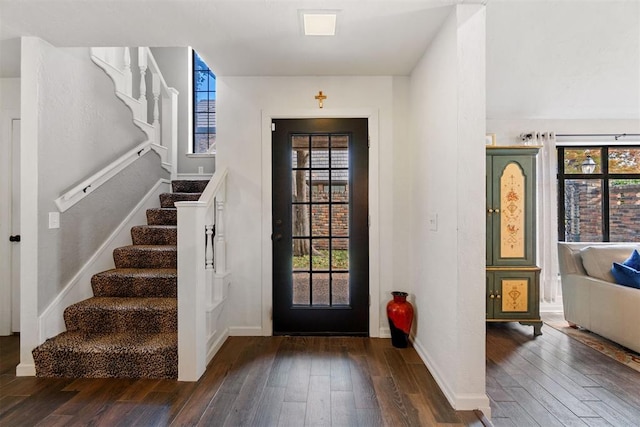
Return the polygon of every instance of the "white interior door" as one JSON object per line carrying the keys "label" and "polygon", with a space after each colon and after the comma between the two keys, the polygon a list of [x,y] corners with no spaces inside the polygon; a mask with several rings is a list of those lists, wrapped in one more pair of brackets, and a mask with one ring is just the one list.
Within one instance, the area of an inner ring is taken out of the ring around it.
{"label": "white interior door", "polygon": [[[12,137],[11,180],[12,184],[11,193],[11,236],[20,236],[20,119],[12,119]],[[12,332],[20,332],[20,242],[11,242],[11,299],[12,303],[11,314],[11,326]]]}

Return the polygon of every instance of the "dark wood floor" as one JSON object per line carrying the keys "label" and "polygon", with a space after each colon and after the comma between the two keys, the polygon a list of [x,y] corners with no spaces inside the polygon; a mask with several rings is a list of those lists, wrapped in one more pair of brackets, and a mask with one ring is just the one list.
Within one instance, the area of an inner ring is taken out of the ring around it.
{"label": "dark wood floor", "polygon": [[[353,338],[325,338],[237,337],[229,338],[199,383],[190,383],[162,380],[54,379],[16,378],[14,373],[18,358],[18,338],[0,337],[0,426],[103,425],[107,426],[188,425],[365,425],[410,425],[481,425],[474,413],[453,411],[413,349],[393,349],[388,340]],[[621,364],[545,325],[542,336],[532,339],[532,328],[511,323],[487,325],[487,393],[491,400],[494,426],[562,426],[585,425],[640,426],[640,373]]]}
{"label": "dark wood floor", "polygon": [[29,377],[16,378],[14,373],[18,358],[18,338],[3,336],[0,340],[0,426],[59,426],[82,425],[127,426],[204,425],[255,426],[302,425],[367,426],[387,425],[392,426],[483,426],[473,411],[456,412],[451,408],[414,349],[394,349],[388,339],[299,337],[231,337],[216,356],[200,381],[192,383],[163,380],[93,379],[44,379]]}
{"label": "dark wood floor", "polygon": [[533,340],[531,327],[525,327],[516,323],[487,325],[487,393],[491,400],[492,422],[498,426],[640,426],[640,373],[616,361],[546,325],[542,329],[543,335]]}

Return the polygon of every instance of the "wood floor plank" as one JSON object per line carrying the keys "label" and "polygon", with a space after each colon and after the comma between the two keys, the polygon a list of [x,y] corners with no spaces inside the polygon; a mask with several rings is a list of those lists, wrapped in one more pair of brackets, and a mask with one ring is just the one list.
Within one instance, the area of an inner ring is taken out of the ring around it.
{"label": "wood floor plank", "polygon": [[[640,374],[630,369],[627,377],[595,375],[588,376],[599,386],[605,388],[617,396],[618,396],[633,406],[640,407]],[[635,378],[635,382],[631,380]]]}
{"label": "wood floor plank", "polygon": [[[616,408],[609,406],[609,404],[602,401],[597,401],[595,402],[587,402],[586,404],[592,408],[600,417],[608,423],[615,426],[627,426],[638,425],[640,419],[631,419],[628,414],[621,412]],[[583,420],[591,420],[594,418],[584,418]]]}
{"label": "wood floor plank", "polygon": [[353,391],[331,390],[331,425],[336,426],[354,426],[358,425],[358,418]]}
{"label": "wood floor plank", "polygon": [[519,387],[516,387],[506,390],[514,396],[515,400],[521,408],[522,407],[537,423],[548,427],[559,426],[564,426],[561,422],[547,410],[547,408],[539,402],[524,389]]}
{"label": "wood floor plank", "polygon": [[46,385],[38,390],[38,392],[27,397],[20,401],[0,416],[0,425],[7,426],[30,425],[34,425],[50,415],[59,407],[67,402],[75,396],[76,392],[68,392],[62,391],[63,386],[67,384],[69,380],[61,379],[56,379],[51,381],[46,381]]}
{"label": "wood floor plank", "polygon": [[403,425],[410,426],[415,425],[419,425],[419,417],[416,409],[411,406],[407,407],[401,393],[397,388],[396,384],[391,377],[374,377],[373,380],[381,411],[385,424],[390,426]]}
{"label": "wood floor plank", "polygon": [[[225,425],[224,424],[232,410],[237,395],[220,391],[218,391],[213,398],[211,402],[197,422],[197,426]],[[173,425],[186,425],[188,424],[174,422]]]}
{"label": "wood floor plank", "polygon": [[[397,349],[385,349],[384,354],[392,377],[399,387],[406,393],[411,394],[418,392],[418,388],[409,368],[401,354]],[[418,366],[424,366],[422,363],[414,365]]]}
{"label": "wood floor plank", "polygon": [[453,409],[441,390],[438,386],[434,378],[424,365],[412,364],[410,366],[411,372],[420,392],[429,406],[437,422],[444,423],[458,422],[459,420],[454,409]]}
{"label": "wood floor plank", "polygon": [[73,417],[68,415],[55,415],[51,414],[37,424],[36,423],[36,427],[66,427],[71,425],[71,421]]}
{"label": "wood floor plank", "polygon": [[271,427],[278,424],[281,412],[282,406],[284,402],[285,388],[281,387],[273,387],[267,386],[262,393],[252,421],[250,425],[258,427]]}
{"label": "wood floor plank", "polygon": [[356,408],[361,409],[377,409],[379,413],[379,407],[372,379],[368,370],[368,366],[365,355],[350,355],[349,359],[350,363],[350,372]]}
{"label": "wood floor plank", "polygon": [[640,419],[640,407],[630,404],[624,399],[620,397],[608,390],[600,387],[592,389],[593,394],[597,396],[602,401],[612,408],[627,419],[637,423]]}
{"label": "wood floor plank", "polygon": [[332,354],[330,365],[331,391],[352,391],[353,387],[351,379],[350,365],[348,355],[346,350],[340,349],[332,352]]}
{"label": "wood floor plank", "polygon": [[306,402],[292,402],[284,401],[281,407],[281,412],[278,421],[278,427],[299,427],[305,418],[306,414]]}
{"label": "wood floor plank", "polygon": [[288,375],[284,397],[284,402],[306,402],[308,396],[309,384],[311,373],[312,357],[305,351],[301,351],[298,356],[294,358]]}
{"label": "wood floor plank", "polygon": [[309,426],[331,425],[331,387],[329,375],[311,375],[309,389],[304,425]]}
{"label": "wood floor plank", "polygon": [[537,426],[541,425],[536,422],[518,402],[501,402],[501,406],[505,412],[509,413],[509,420],[515,425],[519,427]]}

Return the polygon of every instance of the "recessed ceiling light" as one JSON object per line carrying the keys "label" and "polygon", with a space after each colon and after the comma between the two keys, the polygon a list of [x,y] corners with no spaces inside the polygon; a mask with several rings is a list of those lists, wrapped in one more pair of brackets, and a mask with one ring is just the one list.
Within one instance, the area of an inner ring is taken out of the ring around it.
{"label": "recessed ceiling light", "polygon": [[336,31],[336,21],[337,15],[334,13],[303,13],[304,34],[308,36],[334,36]]}

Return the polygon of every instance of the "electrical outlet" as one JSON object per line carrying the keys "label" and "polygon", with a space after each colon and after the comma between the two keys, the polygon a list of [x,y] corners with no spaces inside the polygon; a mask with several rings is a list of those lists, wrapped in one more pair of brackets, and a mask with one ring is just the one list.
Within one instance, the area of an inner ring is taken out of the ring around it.
{"label": "electrical outlet", "polygon": [[198,174],[203,174],[204,172],[204,168],[201,166],[199,166],[198,169]]}
{"label": "electrical outlet", "polygon": [[49,229],[56,229],[60,228],[60,213],[58,212],[49,212]]}

